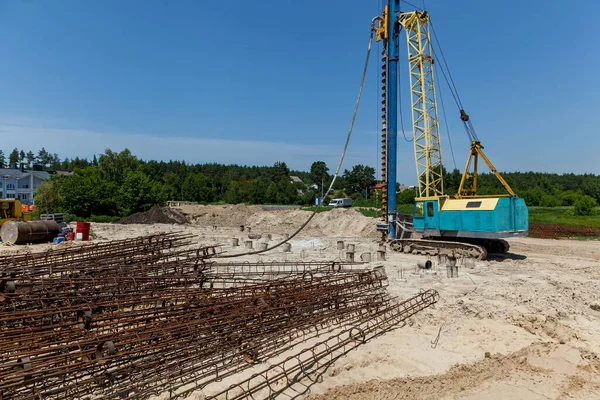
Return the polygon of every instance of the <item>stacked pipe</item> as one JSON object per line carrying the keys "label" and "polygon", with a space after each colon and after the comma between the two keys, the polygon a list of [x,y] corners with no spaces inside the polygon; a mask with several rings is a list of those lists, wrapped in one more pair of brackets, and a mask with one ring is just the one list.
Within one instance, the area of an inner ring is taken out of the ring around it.
{"label": "stacked pipe", "polygon": [[216,263],[209,259],[218,252],[215,247],[200,247],[191,243],[189,235],[161,234],[127,240],[80,246],[62,250],[0,258],[0,399],[69,398],[138,398],[169,391],[175,396],[195,388],[199,388],[250,367],[303,341],[346,325],[360,325],[390,307],[390,298],[385,291],[387,279],[383,270],[365,270],[358,264],[324,262],[316,263]]}

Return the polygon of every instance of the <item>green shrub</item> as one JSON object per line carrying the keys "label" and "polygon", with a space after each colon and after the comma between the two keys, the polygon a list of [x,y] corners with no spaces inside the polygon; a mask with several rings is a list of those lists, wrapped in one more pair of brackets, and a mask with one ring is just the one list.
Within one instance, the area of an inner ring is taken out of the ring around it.
{"label": "green shrub", "polygon": [[377,218],[381,217],[382,213],[382,211],[378,209],[370,208],[358,208],[357,211],[367,217]]}
{"label": "green shrub", "polygon": [[353,199],[353,203],[352,205],[356,207],[375,207],[377,206],[375,196],[372,197],[368,199],[366,199],[360,195]]}
{"label": "green shrub", "polygon": [[84,221],[86,220],[78,217],[74,214],[69,213],[65,213],[65,222],[69,223],[73,222],[82,221],[86,222]]}
{"label": "green shrub", "polygon": [[542,196],[541,205],[543,207],[547,207],[551,208],[553,207],[557,207],[561,205],[561,199],[556,196],[550,194],[546,194]]}
{"label": "green shrub", "polygon": [[416,191],[415,189],[406,189],[397,195],[397,203],[400,204],[413,204],[415,203]]}
{"label": "green shrub", "polygon": [[88,218],[87,222],[106,223],[114,223],[120,220],[121,218],[122,217],[114,216],[99,216],[93,215],[89,218]]}
{"label": "green shrub", "polygon": [[317,210],[317,206],[308,206],[304,207],[301,207],[301,210],[308,211],[315,211],[316,209],[318,213],[323,212],[329,211],[333,209],[335,207],[323,206],[319,207],[318,210]]}
{"label": "green shrub", "polygon": [[589,216],[595,214],[595,207],[597,207],[597,203],[595,199],[587,195],[584,195],[574,202],[574,214],[578,216]]}
{"label": "green shrub", "polygon": [[563,206],[573,206],[576,201],[582,196],[582,193],[578,191],[566,190],[568,191],[565,191],[560,194],[561,202]]}

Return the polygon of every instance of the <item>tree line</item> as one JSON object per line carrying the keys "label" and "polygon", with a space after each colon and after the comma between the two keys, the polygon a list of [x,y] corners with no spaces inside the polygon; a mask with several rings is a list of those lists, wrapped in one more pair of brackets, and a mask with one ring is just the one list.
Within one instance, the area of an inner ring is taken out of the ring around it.
{"label": "tree line", "polygon": [[[530,172],[501,173],[503,177],[519,197],[523,198],[528,206],[550,207],[573,206],[577,201],[586,196],[592,199],[596,204],[600,203],[600,176],[593,174],[577,174],[569,173],[565,174]],[[493,173],[488,173],[478,174],[478,193],[484,195],[505,193],[504,189]],[[444,186],[448,194],[455,194],[458,190],[462,173],[456,169],[450,173],[445,172]]]}
{"label": "tree line", "polygon": [[[117,153],[108,149],[91,160],[80,158],[62,160],[44,151],[38,152],[37,160],[49,170],[55,160],[61,169],[74,171],[71,175],[55,175],[38,187],[35,202],[43,211],[66,212],[82,217],[99,216],[118,217],[145,210],[157,204],[164,204],[166,200],[177,200],[207,203],[285,204],[312,205],[315,199],[325,193],[331,184],[333,177],[324,161],[314,161],[308,171],[291,171],[284,162],[277,162],[271,166],[253,166],[227,165],[215,163],[191,164],[184,161],[140,160],[127,149]],[[593,207],[600,203],[600,176],[589,174],[549,174],[533,172],[502,173],[505,179],[520,197],[530,206],[554,207],[559,206],[573,206],[584,197]],[[379,207],[381,198],[374,188],[376,182],[374,168],[364,165],[355,165],[336,179],[331,197],[352,197],[355,205]],[[478,176],[479,194],[499,194],[505,191],[493,174],[483,173]],[[457,193],[462,173],[456,169],[451,172],[444,170],[444,183],[446,194],[451,195]],[[414,204],[415,190],[407,190],[397,195],[398,204]],[[301,179],[297,182],[291,179],[292,175]]]}
{"label": "tree line", "polygon": [[64,170],[69,171],[78,168],[84,168],[90,166],[98,166],[98,162],[95,154],[91,161],[84,158],[75,157],[74,159],[65,158],[61,159],[57,153],[50,153],[43,147],[36,153],[30,150],[26,152],[15,147],[7,156],[4,151],[0,149],[0,168],[19,168],[22,166],[28,169],[36,169],[50,171]]}
{"label": "tree line", "polygon": [[[73,171],[71,175],[56,174],[38,186],[34,201],[43,212],[64,212],[87,218],[91,216],[125,216],[135,212],[146,210],[157,204],[163,204],[168,200],[192,201],[202,203],[292,204],[301,205],[312,205],[325,186],[325,191],[332,179],[324,162],[320,161],[313,163],[310,171],[291,171],[284,162],[277,162],[272,166],[246,166],[211,163],[203,164],[190,164],[183,161],[140,160],[127,149],[117,153],[108,149],[93,160],[79,159],[79,165],[72,163]],[[375,180],[375,170],[371,167],[356,164],[335,182],[336,194],[341,196],[361,194],[368,197]],[[292,180],[291,176],[298,177],[299,181]]]}

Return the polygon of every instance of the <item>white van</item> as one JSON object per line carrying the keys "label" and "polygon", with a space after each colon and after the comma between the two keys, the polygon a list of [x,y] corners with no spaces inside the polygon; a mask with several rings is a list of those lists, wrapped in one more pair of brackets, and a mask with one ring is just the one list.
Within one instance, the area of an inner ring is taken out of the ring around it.
{"label": "white van", "polygon": [[352,205],[352,199],[350,198],[339,198],[337,199],[332,199],[329,203],[328,205],[332,207],[351,207]]}

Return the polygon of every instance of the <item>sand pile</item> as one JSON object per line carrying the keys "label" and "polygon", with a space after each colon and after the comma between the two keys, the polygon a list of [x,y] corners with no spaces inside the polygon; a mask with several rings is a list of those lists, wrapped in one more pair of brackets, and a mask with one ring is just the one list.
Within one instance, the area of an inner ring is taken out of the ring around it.
{"label": "sand pile", "polygon": [[[303,232],[316,236],[343,237],[376,237],[376,220],[373,218],[366,217],[354,209],[336,209],[329,211],[316,214]],[[249,226],[255,226],[260,230],[270,229],[277,233],[291,232],[298,228],[305,222],[312,212],[299,210],[284,210],[259,213],[255,214],[248,219]]]}
{"label": "sand pile", "polygon": [[[312,212],[295,209],[279,210],[263,210],[258,206],[248,206],[241,204],[237,205],[208,206],[198,205],[191,205],[181,206],[180,210],[189,217],[191,224],[212,227],[233,227],[237,228],[241,225],[251,228],[253,232],[264,232],[281,234],[294,232],[308,219]],[[314,217],[303,232],[315,236],[354,237],[376,237],[376,219],[366,217],[354,209],[349,209],[336,209],[331,211],[319,213]]]}
{"label": "sand pile", "polygon": [[186,215],[175,209],[166,207],[153,206],[150,210],[133,214],[118,221],[118,223],[125,224],[185,224],[187,221]]}
{"label": "sand pile", "polygon": [[247,206],[243,204],[237,205],[185,205],[178,208],[183,214],[187,215],[191,223],[203,226],[234,227],[238,227],[241,225],[247,225],[247,219],[253,214],[263,212],[259,206]]}

